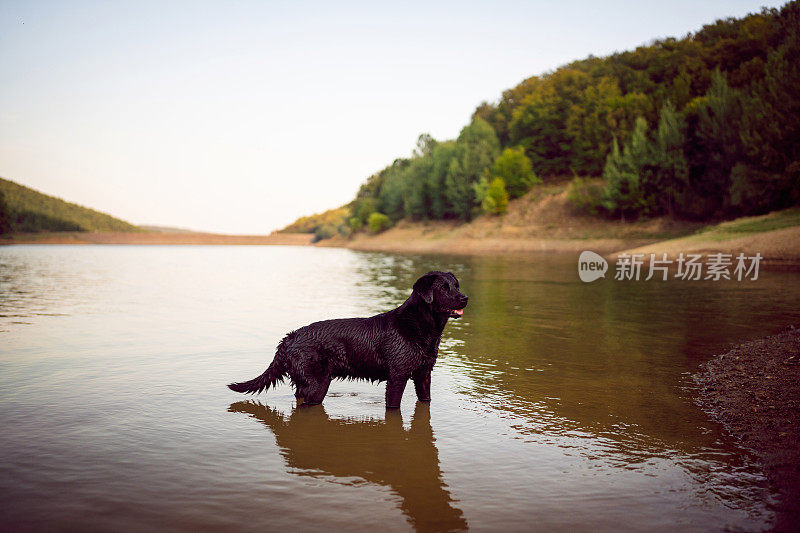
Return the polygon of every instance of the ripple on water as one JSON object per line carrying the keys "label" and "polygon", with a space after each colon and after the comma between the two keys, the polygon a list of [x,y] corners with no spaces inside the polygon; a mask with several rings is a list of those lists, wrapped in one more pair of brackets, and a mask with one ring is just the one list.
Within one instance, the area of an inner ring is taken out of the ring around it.
{"label": "ripple on water", "polygon": [[[43,529],[69,524],[88,529],[235,529],[464,529],[569,529],[670,531],[759,530],[769,524],[773,497],[751,456],[736,447],[692,402],[684,377],[727,343],[758,335],[795,317],[800,284],[796,273],[765,273],[756,290],[733,284],[580,284],[574,275],[574,257],[465,258],[358,253],[345,250],[283,247],[20,246],[0,248],[0,451],[4,458],[2,518],[5,524]],[[470,300],[464,318],[447,326],[433,380],[433,403],[417,404],[409,386],[400,412],[385,412],[382,385],[350,381],[334,382],[323,407],[299,408],[287,383],[253,401],[232,393],[223,384],[262,372],[285,332],[318,319],[379,313],[403,301],[417,276],[429,270],[454,270]]]}

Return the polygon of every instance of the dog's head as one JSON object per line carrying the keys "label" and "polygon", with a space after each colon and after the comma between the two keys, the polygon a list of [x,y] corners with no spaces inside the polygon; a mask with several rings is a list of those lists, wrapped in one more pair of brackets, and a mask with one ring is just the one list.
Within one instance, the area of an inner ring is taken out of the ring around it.
{"label": "dog's head", "polygon": [[413,290],[420,299],[431,306],[434,313],[446,314],[449,318],[458,318],[462,316],[468,301],[468,297],[459,291],[459,283],[456,277],[450,272],[432,271],[422,276],[414,283]]}

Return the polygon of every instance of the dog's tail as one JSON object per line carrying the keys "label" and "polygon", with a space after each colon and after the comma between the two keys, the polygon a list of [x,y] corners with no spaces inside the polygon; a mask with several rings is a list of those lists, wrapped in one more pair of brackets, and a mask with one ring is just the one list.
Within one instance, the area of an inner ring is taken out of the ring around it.
{"label": "dog's tail", "polygon": [[229,384],[228,387],[235,392],[246,393],[259,393],[274,386],[277,382],[282,381],[285,375],[284,358],[284,347],[282,342],[278,347],[275,358],[266,370],[259,376],[251,380],[243,382]]}

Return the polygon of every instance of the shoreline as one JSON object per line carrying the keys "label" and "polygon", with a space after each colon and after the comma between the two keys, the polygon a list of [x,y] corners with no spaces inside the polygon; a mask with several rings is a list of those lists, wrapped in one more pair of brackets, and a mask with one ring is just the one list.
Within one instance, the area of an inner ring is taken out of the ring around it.
{"label": "shoreline", "polygon": [[650,241],[607,238],[568,239],[527,237],[515,239],[501,236],[469,237],[456,235],[450,236],[433,235],[428,237],[423,230],[417,234],[412,230],[403,229],[394,234],[371,236],[359,236],[350,240],[338,236],[316,244],[321,247],[338,247],[361,251],[424,254],[440,253],[455,255],[492,255],[501,254],[506,255],[549,253],[576,253],[588,249],[603,254],[609,254],[626,248],[643,245]]}
{"label": "shoreline", "polygon": [[642,254],[644,263],[648,263],[651,253],[659,257],[664,253],[675,259],[680,253],[708,255],[714,253],[755,255],[762,254],[761,267],[770,270],[800,270],[800,225],[762,229],[750,232],[737,231],[735,225],[772,223],[776,218],[775,214],[763,216],[747,218],[699,229],[658,219],[634,223],[603,221],[596,222],[580,217],[571,217],[568,223],[553,228],[541,226],[526,227],[517,220],[484,217],[467,224],[448,222],[403,222],[377,235],[359,233],[350,237],[337,236],[314,243],[311,233],[273,233],[266,235],[231,235],[196,232],[139,231],[135,232],[59,232],[23,233],[0,236],[0,245],[33,244],[190,245],[285,245],[346,248],[359,251],[416,254],[441,254],[470,256],[503,255],[535,255],[543,253],[568,253],[577,255],[587,249],[603,256],[610,262],[615,262],[621,254]]}
{"label": "shoreline", "polygon": [[387,230],[374,235],[358,232],[348,238],[340,235],[314,243],[312,233],[288,233],[274,232],[268,235],[226,235],[146,226],[132,232],[83,232],[14,234],[0,238],[0,245],[21,244],[262,245],[292,245],[347,248],[352,250],[393,253],[467,255],[532,255],[544,253],[566,253],[578,255],[581,251],[590,250],[613,262],[622,253],[643,254],[645,263],[653,252],[659,258],[664,252],[674,259],[678,254],[743,253],[748,257],[761,253],[761,266],[770,269],[800,269],[800,208],[796,207],[712,224],[662,217],[625,221],[576,212],[570,200],[567,182],[537,184],[525,195],[510,202],[503,216],[483,215],[469,222],[433,220],[415,222],[403,220]]}
{"label": "shoreline", "polygon": [[353,238],[336,237],[314,244],[323,247],[340,247],[354,250],[393,253],[471,255],[517,255],[547,253],[572,253],[576,255],[588,249],[603,256],[610,262],[615,262],[620,254],[644,254],[644,263],[648,264],[651,253],[655,253],[658,258],[663,252],[673,259],[681,253],[706,255],[714,253],[731,254],[734,258],[739,252],[749,256],[761,253],[761,267],[770,270],[800,270],[800,227],[785,228],[722,240],[713,235],[696,234],[685,237],[661,239],[656,238],[620,237],[604,238],[594,237],[578,238],[573,236],[557,237],[523,235],[514,237],[508,234],[499,233],[474,234],[465,227],[450,229],[442,225],[405,224],[374,236],[358,235]]}
{"label": "shoreline", "polygon": [[506,214],[500,217],[482,216],[468,223],[441,221],[412,222],[404,221],[377,235],[359,233],[347,238],[338,235],[315,245],[342,247],[356,250],[401,253],[442,253],[464,255],[522,254],[541,253],[578,253],[589,250],[604,256],[608,260],[615,261],[619,254],[643,254],[646,262],[652,253],[659,257],[664,253],[673,258],[681,254],[702,254],[719,253],[752,256],[758,253],[762,256],[762,265],[770,269],[800,269],[800,209],[792,208],[752,217],[744,217],[711,225],[671,219],[664,217],[625,222],[575,213],[562,186],[537,186],[526,196],[512,201]]}
{"label": "shoreline", "polygon": [[158,232],[47,232],[45,233],[21,233],[0,237],[0,245],[38,244],[58,244],[77,245],[92,244],[115,245],[288,245],[303,246],[311,244],[312,234],[286,234],[274,233],[267,235],[233,235],[187,232],[176,233]]}
{"label": "shoreline", "polygon": [[747,342],[702,364],[693,378],[699,388],[697,403],[712,419],[719,423],[745,448],[753,451],[760,460],[766,476],[780,500],[775,506],[776,520],[772,526],[775,531],[797,531],[800,526],[800,329],[792,328],[776,335]]}
{"label": "shoreline", "polygon": [[700,235],[665,240],[617,237],[613,238],[553,238],[534,236],[513,236],[506,234],[473,235],[463,227],[443,225],[405,224],[377,235],[358,235],[353,238],[335,237],[312,244],[313,235],[298,233],[274,233],[267,235],[232,235],[205,233],[125,232],[57,232],[14,234],[0,237],[0,246],[27,245],[207,245],[277,245],[345,248],[357,251],[408,254],[440,254],[470,256],[504,255],[517,256],[557,253],[577,255],[584,250],[590,250],[603,256],[610,262],[616,261],[620,253],[644,253],[644,264],[648,264],[650,253],[668,253],[670,258],[677,257],[679,252],[708,254],[717,252],[735,254],[742,252],[751,255],[758,251],[762,255],[761,268],[769,270],[800,270],[800,227],[788,228],[725,241],[702,239]]}

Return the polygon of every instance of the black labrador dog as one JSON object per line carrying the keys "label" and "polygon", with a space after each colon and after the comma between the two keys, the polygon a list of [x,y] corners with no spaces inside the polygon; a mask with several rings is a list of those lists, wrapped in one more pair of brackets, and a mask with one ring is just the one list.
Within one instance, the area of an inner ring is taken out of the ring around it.
{"label": "black labrador dog", "polygon": [[461,317],[469,297],[460,292],[458,280],[451,272],[431,271],[415,281],[411,296],[396,309],[367,318],[336,319],[316,322],[291,332],[279,343],[273,361],[262,375],[248,381],[227,385],[231,390],[244,393],[258,393],[274,385],[288,375],[294,385],[296,397],[309,405],[316,405],[322,402],[327,393],[331,380],[335,378],[350,378],[386,381],[386,408],[398,408],[408,379],[413,379],[419,401],[430,401],[430,386],[431,372],[436,360],[441,335],[448,319]]}

